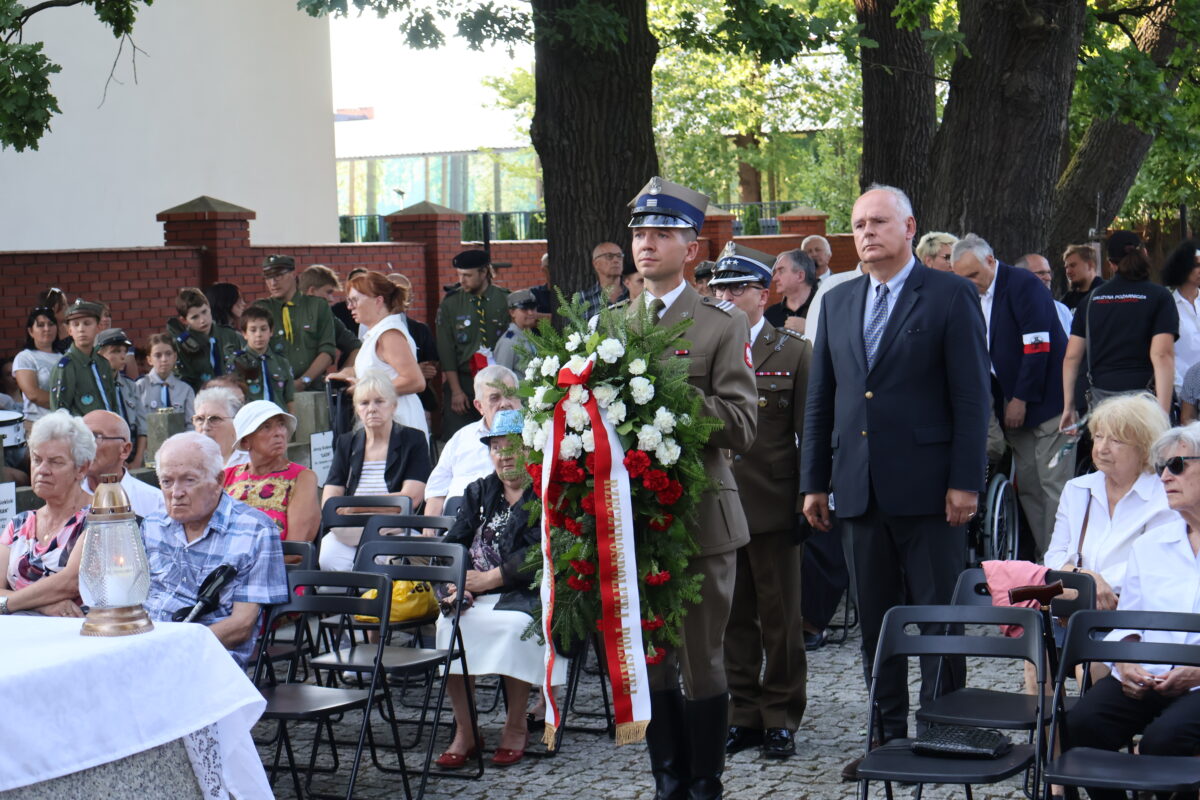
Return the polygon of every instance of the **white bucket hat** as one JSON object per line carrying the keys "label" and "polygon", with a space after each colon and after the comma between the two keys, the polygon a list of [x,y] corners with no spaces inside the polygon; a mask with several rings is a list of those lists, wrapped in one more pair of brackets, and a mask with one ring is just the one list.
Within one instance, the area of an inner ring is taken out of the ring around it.
{"label": "white bucket hat", "polygon": [[235,446],[239,449],[248,449],[243,446],[243,439],[254,433],[267,421],[278,416],[284,417],[287,425],[289,440],[297,428],[297,420],[295,416],[283,410],[274,402],[263,400],[255,400],[244,405],[237,413],[234,419],[236,442]]}

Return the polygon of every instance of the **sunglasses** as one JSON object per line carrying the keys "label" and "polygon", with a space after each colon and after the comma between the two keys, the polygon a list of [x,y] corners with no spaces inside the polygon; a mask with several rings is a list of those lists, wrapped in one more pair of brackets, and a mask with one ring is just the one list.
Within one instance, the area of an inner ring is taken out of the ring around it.
{"label": "sunglasses", "polygon": [[1165,468],[1172,474],[1177,476],[1182,474],[1186,468],[1186,462],[1192,460],[1200,460],[1200,456],[1175,456],[1155,465],[1156,469],[1156,474],[1161,474]]}

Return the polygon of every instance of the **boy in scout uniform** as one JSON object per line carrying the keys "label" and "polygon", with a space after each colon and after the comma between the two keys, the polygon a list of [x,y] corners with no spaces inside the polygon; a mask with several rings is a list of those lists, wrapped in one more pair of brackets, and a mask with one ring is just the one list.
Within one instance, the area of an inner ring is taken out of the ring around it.
{"label": "boy in scout uniform", "polygon": [[270,297],[255,303],[270,312],[275,328],[270,347],[273,353],[287,359],[295,376],[294,391],[317,390],[323,388],[323,376],[337,355],[333,315],[327,302],[320,297],[304,295],[298,291],[294,259],[286,255],[269,255],[263,262],[263,274]]}
{"label": "boy in scout uniform", "polygon": [[108,362],[95,353],[94,346],[99,329],[100,305],[80,298],[68,308],[65,315],[66,326],[73,342],[63,357],[50,372],[50,403],[52,411],[63,408],[80,417],[94,410],[117,411],[115,380],[112,369]]}
{"label": "boy in scout uniform", "polygon": [[137,386],[141,402],[147,414],[163,409],[174,409],[183,412],[185,422],[190,422],[194,411],[194,389],[173,373],[177,360],[174,338],[164,333],[151,334],[147,342],[150,372],[138,379]]}
{"label": "boy in scout uniform", "polygon": [[495,362],[513,370],[519,377],[523,377],[526,367],[532,356],[533,346],[527,336],[527,331],[535,326],[539,318],[537,310],[538,301],[532,290],[522,290],[508,294],[507,303],[511,320],[508,328],[498,341],[495,350]]}
{"label": "boy in scout uniform", "polygon": [[246,348],[230,354],[226,363],[227,371],[246,383],[246,401],[257,400],[266,400],[276,403],[281,409],[291,412],[293,403],[295,387],[291,366],[286,359],[271,350],[271,341],[274,331],[274,322],[269,312],[260,306],[255,305],[246,309],[240,320],[241,331],[246,341]]}
{"label": "boy in scout uniform", "polygon": [[339,368],[353,362],[352,358],[361,346],[361,342],[356,334],[358,327],[357,322],[348,327],[337,314],[338,295],[342,290],[341,282],[333,269],[325,265],[313,264],[300,273],[297,283],[299,292],[305,295],[318,297],[326,301],[330,307],[333,317],[335,345],[340,354],[338,361]]}
{"label": "boy in scout uniform", "polygon": [[[443,414],[441,436],[445,441],[462,426],[480,418],[474,409],[473,375],[484,364],[510,322],[505,299],[509,292],[492,284],[490,258],[484,250],[467,250],[455,256],[453,263],[460,283],[449,290],[438,309],[435,322],[438,350],[445,381]],[[477,353],[479,364],[473,368],[472,362]]]}
{"label": "boy in scout uniform", "polygon": [[703,397],[702,413],[722,420],[723,428],[713,433],[702,454],[705,470],[716,486],[702,496],[692,529],[700,552],[692,558],[689,569],[702,576],[701,603],[689,606],[682,627],[682,646],[668,649],[661,663],[648,666],[652,715],[646,738],[658,798],[720,799],[728,719],[728,698],[722,646],[734,588],[737,549],[750,539],[726,449],[745,453],[755,440],[757,403],[746,315],[731,304],[700,295],[683,278],[685,264],[697,260],[698,237],[708,203],[707,196],[655,176],[632,203],[632,253],[638,269],[645,278],[644,293],[629,305],[629,315],[638,315],[643,307],[665,327],[690,318],[693,322],[684,335],[689,349],[663,353],[663,358],[687,357],[689,381]]}
{"label": "boy in scout uniform", "polygon": [[127,463],[138,467],[142,465],[147,439],[147,425],[145,412],[136,383],[122,372],[128,354],[134,345],[121,328],[109,328],[99,333],[96,338],[95,347],[97,354],[108,362],[114,373],[116,401],[114,411],[119,414],[129,427],[132,449]]}
{"label": "boy in scout uniform", "polygon": [[757,745],[765,757],[786,759],[795,753],[794,735],[806,708],[806,659],[801,600],[802,545],[798,535],[798,515],[803,505],[798,492],[799,437],[802,432],[811,347],[797,332],[772,326],[764,317],[772,275],[772,256],[731,242],[717,262],[709,285],[718,299],[732,303],[746,313],[750,326],[751,354],[757,387],[757,435],[749,451],[734,456],[733,471],[750,531],[750,542],[736,552],[737,567],[731,612],[724,639],[724,661],[731,694],[730,726],[725,747],[729,755]]}
{"label": "boy in scout uniform", "polygon": [[234,330],[213,321],[210,304],[205,294],[197,288],[187,287],[178,292],[175,305],[178,317],[167,322],[168,333],[172,336],[177,354],[175,374],[195,391],[199,391],[206,382],[214,377],[224,374],[226,357],[229,353],[242,348],[244,343]]}

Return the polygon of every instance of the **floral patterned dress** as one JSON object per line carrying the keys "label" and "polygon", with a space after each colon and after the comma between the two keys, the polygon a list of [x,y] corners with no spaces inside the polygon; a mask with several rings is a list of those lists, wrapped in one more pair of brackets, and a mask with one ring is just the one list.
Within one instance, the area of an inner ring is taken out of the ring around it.
{"label": "floral patterned dress", "polygon": [[261,475],[251,474],[249,462],[225,468],[224,491],[233,498],[262,511],[273,520],[279,529],[281,539],[287,539],[287,511],[298,476],[305,470],[304,466],[291,461],[286,468],[280,471]]}
{"label": "floral patterned dress", "polygon": [[80,543],[90,505],[75,513],[65,524],[61,530],[43,546],[36,541],[36,512],[30,511],[20,512],[6,525],[0,537],[0,543],[9,547],[9,563],[5,565],[8,587],[14,590],[23,589],[46,575],[56,573],[66,567],[74,548]]}

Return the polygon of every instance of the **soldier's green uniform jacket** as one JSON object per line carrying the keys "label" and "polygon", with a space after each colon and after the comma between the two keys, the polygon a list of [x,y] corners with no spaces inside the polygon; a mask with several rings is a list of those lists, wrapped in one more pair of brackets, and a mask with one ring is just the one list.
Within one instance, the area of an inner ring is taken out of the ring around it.
{"label": "soldier's green uniform jacket", "polygon": [[284,357],[270,351],[260,355],[246,348],[230,354],[226,362],[226,370],[244,381],[248,388],[246,400],[268,400],[274,402],[286,411],[290,402],[294,399],[294,374],[290,365]]}
{"label": "soldier's green uniform jacket", "polygon": [[204,336],[182,326],[174,319],[168,323],[167,331],[172,337],[177,355],[177,361],[174,372],[182,380],[198,392],[207,381],[225,372],[225,362],[229,354],[245,347],[245,342],[239,333],[231,328],[214,322],[211,327],[207,342]]}
{"label": "soldier's green uniform jacket", "polygon": [[74,415],[81,416],[95,410],[108,410],[117,412],[115,380],[114,374],[107,360],[95,354],[87,355],[73,345],[51,371],[50,380],[50,402],[52,411],[63,407]]}
{"label": "soldier's green uniform jacket", "polygon": [[[310,367],[318,354],[325,353],[336,360],[337,347],[333,315],[327,301],[319,297],[306,295],[296,292],[287,303],[292,334],[290,340],[287,334],[283,312],[285,302],[275,297],[258,300],[255,304],[271,312],[274,322],[274,329],[270,346],[272,352],[285,358],[289,363],[295,376],[302,376]],[[313,384],[315,388],[320,382],[319,377]]]}
{"label": "soldier's green uniform jacket", "polygon": [[451,291],[444,298],[438,310],[435,321],[439,358],[443,370],[469,373],[469,363],[472,356],[483,346],[494,349],[499,338],[505,331],[510,323],[506,300],[509,291],[492,284],[480,295],[476,296],[459,288]]}
{"label": "soldier's green uniform jacket", "polygon": [[118,401],[115,405],[114,411],[122,416],[131,429],[131,441],[136,445],[137,437],[147,435],[147,426],[145,410],[141,401],[141,394],[138,390],[134,381],[121,373],[116,373],[116,396]]}

